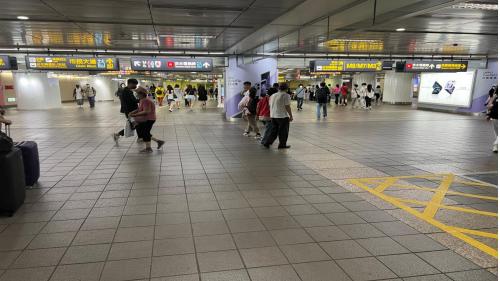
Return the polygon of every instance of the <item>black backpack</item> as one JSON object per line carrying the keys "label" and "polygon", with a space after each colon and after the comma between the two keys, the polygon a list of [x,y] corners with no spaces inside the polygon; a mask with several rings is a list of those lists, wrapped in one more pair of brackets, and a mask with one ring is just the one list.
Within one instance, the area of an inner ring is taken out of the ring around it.
{"label": "black backpack", "polygon": [[326,87],[325,88],[321,88],[317,90],[316,95],[316,100],[323,103],[326,103],[328,99],[328,95],[329,93]]}

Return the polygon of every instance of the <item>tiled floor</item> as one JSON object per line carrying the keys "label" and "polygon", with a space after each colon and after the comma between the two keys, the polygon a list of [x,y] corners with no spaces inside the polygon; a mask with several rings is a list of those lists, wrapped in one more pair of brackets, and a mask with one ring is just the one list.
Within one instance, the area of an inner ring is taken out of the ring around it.
{"label": "tiled floor", "polygon": [[[0,217],[0,281],[90,281],[94,280],[215,281],[267,281],[394,280],[415,281],[438,280],[496,280],[496,261],[405,215],[386,203],[374,200],[369,194],[348,184],[345,179],[368,177],[410,175],[437,172],[471,173],[497,170],[497,157],[489,151],[494,136],[491,126],[481,119],[464,116],[412,110],[408,107],[386,106],[367,112],[335,108],[326,121],[317,122],[310,104],[297,114],[290,133],[291,151],[265,150],[253,139],[242,136],[242,123],[224,121],[221,113],[216,109],[169,113],[162,108],[153,133],[167,142],[163,150],[149,155],[138,154],[139,145],[132,139],[123,139],[117,148],[109,135],[124,123],[115,103],[98,103],[95,110],[80,110],[72,106],[50,111],[8,111],[15,124],[12,130],[15,139],[35,139],[39,145],[42,174],[39,187],[28,190],[26,203],[12,218]],[[497,224],[484,226],[496,231]]]}

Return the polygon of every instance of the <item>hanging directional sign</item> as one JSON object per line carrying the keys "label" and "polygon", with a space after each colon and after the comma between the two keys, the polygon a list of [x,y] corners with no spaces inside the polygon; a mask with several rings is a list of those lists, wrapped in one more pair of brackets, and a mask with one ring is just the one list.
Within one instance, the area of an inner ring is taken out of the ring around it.
{"label": "hanging directional sign", "polygon": [[155,71],[178,72],[211,72],[213,69],[213,62],[211,58],[205,59],[177,58],[148,57],[131,57],[131,69],[138,71]]}
{"label": "hanging directional sign", "polygon": [[404,66],[404,72],[466,72],[468,67],[468,62],[466,61],[425,61],[415,61],[413,62],[406,62]]}
{"label": "hanging directional sign", "polygon": [[310,71],[313,73],[317,73],[326,72],[324,73],[333,72],[369,72],[382,71],[382,62],[373,60],[374,61],[344,60],[316,60],[310,62]]}
{"label": "hanging directional sign", "polygon": [[0,70],[17,70],[18,68],[17,63],[17,59],[14,57],[4,55],[0,55]]}
{"label": "hanging directional sign", "polygon": [[96,71],[119,70],[118,59],[111,57],[94,57],[72,56],[26,56],[26,62],[27,68],[41,70],[58,70],[81,71]]}

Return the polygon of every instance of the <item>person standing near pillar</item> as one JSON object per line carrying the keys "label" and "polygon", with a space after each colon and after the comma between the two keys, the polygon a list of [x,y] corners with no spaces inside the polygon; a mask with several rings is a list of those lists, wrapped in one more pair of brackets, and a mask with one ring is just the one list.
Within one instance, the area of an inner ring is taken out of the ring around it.
{"label": "person standing near pillar", "polygon": [[293,121],[293,117],[290,104],[291,104],[291,99],[289,94],[287,94],[288,84],[282,82],[279,86],[279,91],[275,94],[270,97],[270,114],[271,118],[272,126],[271,132],[267,141],[264,145],[264,147],[269,148],[273,144],[275,140],[279,137],[279,142],[278,149],[289,149],[291,146],[287,144],[289,129],[289,123]]}

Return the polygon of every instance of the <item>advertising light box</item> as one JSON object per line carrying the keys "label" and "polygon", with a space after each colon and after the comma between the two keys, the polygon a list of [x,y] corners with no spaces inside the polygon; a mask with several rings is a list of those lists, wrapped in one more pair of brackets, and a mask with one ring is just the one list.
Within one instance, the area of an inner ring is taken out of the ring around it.
{"label": "advertising light box", "polygon": [[344,60],[316,60],[310,62],[310,70],[312,73],[333,72],[371,72],[382,71],[382,67],[383,63],[380,61],[374,61]]}
{"label": "advertising light box", "polygon": [[119,70],[118,59],[111,57],[93,57],[71,56],[26,56],[26,62],[27,68],[39,70],[57,70],[80,71],[110,71]]}
{"label": "advertising light box", "polygon": [[421,74],[421,79],[419,89],[418,102],[421,103],[461,107],[469,107],[471,104],[474,79],[474,71],[469,72],[443,73],[425,73]]}
{"label": "advertising light box", "polygon": [[17,63],[17,59],[14,57],[9,56],[5,55],[0,55],[0,70],[17,70],[18,68]]}
{"label": "advertising light box", "polygon": [[213,63],[212,59],[202,59],[180,58],[168,58],[140,57],[132,57],[131,60],[131,69],[137,71],[154,71],[177,72],[211,72],[213,69]]}
{"label": "advertising light box", "polygon": [[468,67],[468,61],[449,61],[445,62],[427,61],[416,61],[414,62],[405,62],[403,72],[466,72]]}

